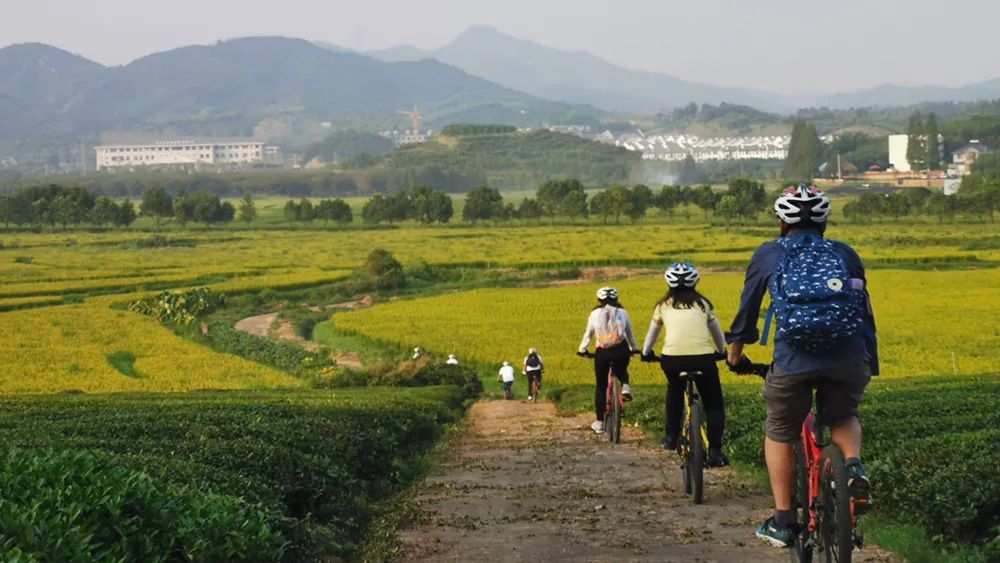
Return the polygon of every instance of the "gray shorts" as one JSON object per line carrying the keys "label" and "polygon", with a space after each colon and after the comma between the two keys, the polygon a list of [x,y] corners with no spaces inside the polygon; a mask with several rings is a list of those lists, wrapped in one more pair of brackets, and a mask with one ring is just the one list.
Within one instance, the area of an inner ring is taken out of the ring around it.
{"label": "gray shorts", "polygon": [[781,375],[773,367],[767,377],[763,392],[767,410],[765,434],[776,442],[789,443],[797,441],[801,433],[801,427],[812,405],[812,390],[816,389],[817,410],[820,423],[829,426],[858,415],[859,402],[871,377],[869,362],[862,362],[833,370],[824,370],[793,375]]}

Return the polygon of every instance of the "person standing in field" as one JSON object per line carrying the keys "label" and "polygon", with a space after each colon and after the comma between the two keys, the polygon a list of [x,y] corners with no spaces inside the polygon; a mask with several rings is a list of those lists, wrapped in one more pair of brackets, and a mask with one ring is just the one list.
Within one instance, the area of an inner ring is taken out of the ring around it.
{"label": "person standing in field", "polygon": [[855,251],[846,244],[824,238],[831,206],[828,196],[814,186],[802,185],[786,189],[773,205],[780,222],[780,239],[762,244],[753,255],[747,271],[739,310],[726,337],[730,345],[728,362],[731,367],[744,363],[743,346],[759,339],[757,324],[763,295],[769,291],[772,304],[764,330],[765,342],[772,311],[776,320],[773,362],[765,381],[766,423],[765,455],[775,504],[774,514],[756,528],[756,536],[782,548],[792,544],[795,519],[792,504],[794,470],[793,445],[799,438],[803,423],[811,407],[812,391],[815,387],[819,422],[830,428],[832,441],[842,450],[846,460],[849,488],[858,515],[872,510],[871,486],[861,461],[862,429],[858,419],[858,406],[871,376],[878,374],[877,342],[863,263]]}
{"label": "person standing in field", "polygon": [[[642,361],[658,362],[668,382],[665,405],[665,433],[662,445],[667,450],[677,450],[684,408],[685,383],[679,378],[682,372],[702,372],[696,383],[706,412],[709,453],[706,461],[709,467],[724,467],[730,462],[721,450],[725,426],[725,413],[722,389],[716,362],[724,356],[725,346],[723,333],[711,301],[696,290],[701,274],[690,262],[676,262],[663,273],[669,291],[655,307],[642,351]],[[661,354],[655,355],[652,349],[662,328],[666,331]]]}
{"label": "person standing in field", "polygon": [[505,398],[509,399],[513,397],[512,387],[515,379],[515,371],[508,361],[504,361],[501,368],[498,373],[498,379],[501,379],[503,391]]}
{"label": "person standing in field", "polygon": [[528,401],[533,398],[530,394],[531,385],[532,381],[537,381],[539,390],[541,389],[541,383],[544,367],[543,362],[536,348],[533,347],[529,349],[528,354],[523,361],[523,373],[527,376],[527,380],[529,392]]}
{"label": "person standing in field", "polygon": [[595,392],[595,409],[596,419],[590,427],[599,434],[604,432],[603,418],[606,410],[606,391],[608,383],[609,370],[613,368],[615,374],[622,383],[622,399],[629,401],[633,398],[627,369],[633,352],[638,350],[635,340],[629,315],[619,302],[617,289],[611,287],[601,287],[597,293],[598,304],[590,313],[587,326],[577,352],[581,356],[586,356],[590,340],[595,340],[595,350],[594,361],[596,385]]}
{"label": "person standing in field", "polygon": [[447,366],[448,365],[458,365],[459,363],[455,354],[451,353],[446,361]]}

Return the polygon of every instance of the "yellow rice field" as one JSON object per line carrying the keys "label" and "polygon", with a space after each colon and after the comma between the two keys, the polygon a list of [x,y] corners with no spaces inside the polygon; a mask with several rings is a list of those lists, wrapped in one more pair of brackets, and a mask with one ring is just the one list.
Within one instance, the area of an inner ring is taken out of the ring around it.
{"label": "yellow rice field", "polygon": [[[0,392],[164,390],[292,385],[293,381],[273,371],[187,342],[147,319],[109,308],[159,289],[206,285],[230,293],[311,286],[340,280],[362,265],[367,254],[377,246],[392,251],[405,265],[481,265],[485,267],[566,267],[623,263],[651,266],[682,258],[732,272],[744,266],[755,246],[773,234],[769,228],[725,228],[690,222],[606,226],[590,223],[580,225],[500,227],[405,227],[375,230],[196,230],[163,234],[172,244],[144,249],[151,232],[0,234],[0,311],[0,330],[5,342]],[[337,324],[377,338],[423,345],[442,352],[453,351],[490,362],[519,357],[529,345],[539,345],[548,356],[553,378],[575,378],[587,368],[571,355],[594,289],[587,285],[548,289],[487,290],[390,305],[336,318]],[[994,269],[962,271],[875,270],[872,275],[874,296],[882,319],[884,370],[890,375],[988,371],[997,343],[998,274]],[[907,268],[959,261],[1000,262],[1000,239],[986,225],[919,225],[835,226],[834,235],[853,244],[869,263],[884,266],[903,262]],[[625,297],[641,333],[648,311],[661,289],[658,280],[624,282]],[[704,286],[724,317],[731,316],[741,276],[732,273],[707,276]],[[124,351],[134,352],[139,379],[131,379],[110,368],[105,355]],[[640,377],[656,378],[655,371],[639,368]]]}
{"label": "yellow rice field", "polygon": [[[574,355],[595,297],[596,283],[558,287],[503,289],[463,292],[382,305],[366,310],[334,315],[334,326],[380,339],[496,364],[506,360],[519,362],[530,346],[537,346],[545,359],[549,381],[569,383],[587,382],[592,376],[589,365]],[[1000,270],[990,270],[925,272],[898,270],[878,270],[870,272],[870,284],[879,332],[882,373],[887,377],[960,373],[969,374],[995,372],[1000,336]],[[648,327],[652,308],[666,288],[661,279],[618,281],[622,302],[630,312],[640,343]],[[714,302],[725,327],[737,309],[743,276],[736,272],[705,275],[699,288]],[[634,364],[637,383],[661,382],[662,374],[653,366]],[[747,352],[758,361],[765,361],[770,353],[759,346],[749,346]]]}

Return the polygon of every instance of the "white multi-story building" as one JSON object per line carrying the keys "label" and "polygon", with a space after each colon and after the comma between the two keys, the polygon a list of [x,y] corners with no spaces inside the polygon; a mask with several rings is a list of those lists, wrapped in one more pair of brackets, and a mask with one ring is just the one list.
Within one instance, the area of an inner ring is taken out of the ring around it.
{"label": "white multi-story building", "polygon": [[790,136],[762,136],[719,138],[702,138],[692,135],[682,134],[645,136],[640,133],[626,134],[615,138],[609,133],[596,138],[602,142],[607,142],[634,152],[641,152],[644,160],[680,161],[690,157],[699,162],[714,160],[745,160],[756,159],[781,160],[787,158]]}
{"label": "white multi-story building", "polygon": [[212,140],[206,141],[182,140],[180,141],[166,141],[144,144],[100,145],[96,147],[97,169],[124,168],[155,166],[196,167],[200,166],[247,165],[265,162],[265,148],[262,142],[242,140]]}

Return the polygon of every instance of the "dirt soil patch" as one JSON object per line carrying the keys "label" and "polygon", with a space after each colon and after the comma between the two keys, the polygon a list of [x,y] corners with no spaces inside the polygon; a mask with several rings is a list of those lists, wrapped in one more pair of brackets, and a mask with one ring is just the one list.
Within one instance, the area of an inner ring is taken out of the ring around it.
{"label": "dirt soil patch", "polygon": [[248,317],[237,321],[234,326],[236,330],[264,338],[268,337],[269,332],[272,325],[276,319],[279,313],[273,312],[265,314]]}
{"label": "dirt soil patch", "polygon": [[599,280],[622,279],[631,279],[656,274],[660,270],[644,268],[610,267],[587,267],[579,269],[580,274],[577,278],[565,280],[557,280],[550,283],[551,286],[559,286],[576,285],[590,283]]}
{"label": "dirt soil patch", "polygon": [[[516,401],[477,402],[469,412],[466,432],[460,436],[432,475],[416,490],[413,500],[419,514],[414,524],[400,532],[400,561],[788,561],[789,552],[763,544],[753,536],[753,526],[769,514],[770,498],[729,469],[714,469],[706,474],[706,497],[704,505],[696,506],[685,496],[677,457],[644,440],[640,429],[625,428],[621,444],[613,445],[589,428],[590,416],[557,414],[553,404]],[[899,561],[876,549],[855,553],[855,561]]]}

